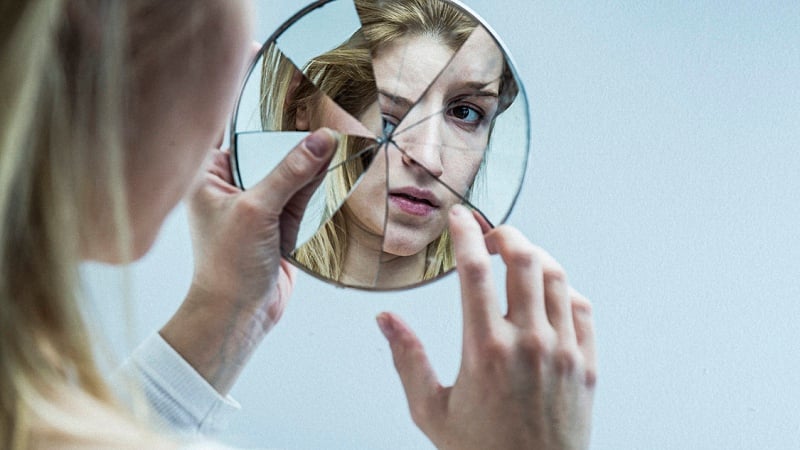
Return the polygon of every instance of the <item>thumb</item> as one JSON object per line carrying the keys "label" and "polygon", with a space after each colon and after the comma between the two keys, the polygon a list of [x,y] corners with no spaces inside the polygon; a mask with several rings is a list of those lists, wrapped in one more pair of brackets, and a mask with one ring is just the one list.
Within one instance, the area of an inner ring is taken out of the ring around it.
{"label": "thumb", "polygon": [[382,313],[377,316],[378,324],[382,332],[389,342],[394,360],[395,367],[400,377],[408,402],[412,418],[417,425],[424,431],[443,413],[440,394],[442,388],[432,368],[421,343],[413,332],[399,318],[389,313]]}
{"label": "thumb", "polygon": [[279,214],[295,193],[312,181],[327,166],[337,145],[337,139],[334,133],[323,127],[308,136],[292,150],[287,155],[270,173],[255,186],[246,192],[251,192],[263,201],[268,210]]}

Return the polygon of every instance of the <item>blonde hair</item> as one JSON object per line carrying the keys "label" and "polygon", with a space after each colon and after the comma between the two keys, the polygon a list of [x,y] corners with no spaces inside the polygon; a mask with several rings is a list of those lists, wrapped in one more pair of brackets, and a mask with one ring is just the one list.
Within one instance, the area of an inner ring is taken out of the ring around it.
{"label": "blonde hair", "polygon": [[[324,93],[352,116],[359,117],[377,98],[371,56],[402,36],[425,35],[438,39],[455,51],[467,40],[478,24],[475,20],[453,5],[443,1],[415,0],[380,1],[356,0],[355,4],[363,25],[351,38],[336,48],[311,60],[303,70],[306,77],[293,92],[289,92],[291,81],[295,71],[294,66],[273,46],[267,49],[262,74],[262,90],[261,109],[262,125],[268,130],[294,130],[297,110],[302,107],[311,112]],[[331,165],[349,162],[326,179],[326,207],[321,228],[309,241],[296,250],[292,256],[308,269],[330,279],[339,280],[342,275],[347,241],[345,212],[339,208],[369,163],[369,159],[359,158],[353,159],[354,155],[367,147],[366,140],[349,136],[341,143]],[[440,236],[427,245],[423,280],[434,278],[450,270],[455,264],[450,236],[446,228]]]}
{"label": "blonde hair", "polygon": [[[0,146],[0,362],[0,448],[23,449],[42,439],[40,426],[44,421],[52,432],[64,438],[93,439],[92,431],[75,428],[74,417],[56,405],[79,392],[91,403],[122,413],[96,363],[92,335],[85,319],[78,270],[82,256],[91,250],[93,237],[106,232],[117,243],[116,258],[130,260],[132,243],[125,193],[125,137],[121,129],[135,100],[127,96],[137,73],[125,71],[142,58],[127,43],[139,30],[129,25],[160,3],[151,0],[135,2],[104,0],[39,0],[27,2],[4,2],[0,19],[0,103],[0,119],[3,129]],[[92,230],[93,220],[101,218],[110,223],[112,230]],[[176,7],[157,6],[162,9],[160,16],[183,14]]]}

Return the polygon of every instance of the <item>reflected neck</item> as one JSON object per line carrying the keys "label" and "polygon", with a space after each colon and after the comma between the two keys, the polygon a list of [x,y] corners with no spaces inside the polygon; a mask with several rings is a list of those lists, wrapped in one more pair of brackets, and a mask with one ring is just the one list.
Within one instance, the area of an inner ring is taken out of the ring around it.
{"label": "reflected neck", "polygon": [[420,282],[424,277],[426,250],[410,256],[399,256],[383,252],[383,236],[372,233],[348,221],[347,225],[348,233],[348,242],[343,264],[342,274],[339,281],[345,284],[356,286],[384,288],[392,288],[412,285]]}

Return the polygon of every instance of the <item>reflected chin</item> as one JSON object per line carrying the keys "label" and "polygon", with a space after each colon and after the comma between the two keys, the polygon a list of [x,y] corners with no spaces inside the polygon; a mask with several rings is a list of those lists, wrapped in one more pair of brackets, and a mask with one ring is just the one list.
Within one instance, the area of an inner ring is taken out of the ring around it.
{"label": "reflected chin", "polygon": [[422,231],[396,225],[390,225],[390,230],[388,230],[384,244],[383,253],[400,257],[407,257],[417,255],[427,250],[428,246],[437,238],[441,235],[441,232],[433,235],[422,230]]}

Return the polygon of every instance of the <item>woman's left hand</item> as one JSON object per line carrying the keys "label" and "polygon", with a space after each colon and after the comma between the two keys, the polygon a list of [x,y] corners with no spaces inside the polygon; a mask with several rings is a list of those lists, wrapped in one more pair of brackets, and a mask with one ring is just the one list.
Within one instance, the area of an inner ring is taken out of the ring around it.
{"label": "woman's left hand", "polygon": [[179,310],[161,331],[163,338],[221,393],[228,391],[262,338],[279,320],[294,286],[294,270],[281,256],[281,250],[293,248],[302,216],[308,201],[321,180],[318,175],[326,168],[336,146],[336,139],[331,131],[317,130],[291,151],[279,165],[257,185],[244,192],[233,185],[228,152],[213,149],[208,161],[189,198],[189,206],[195,265],[195,272],[189,294]]}

